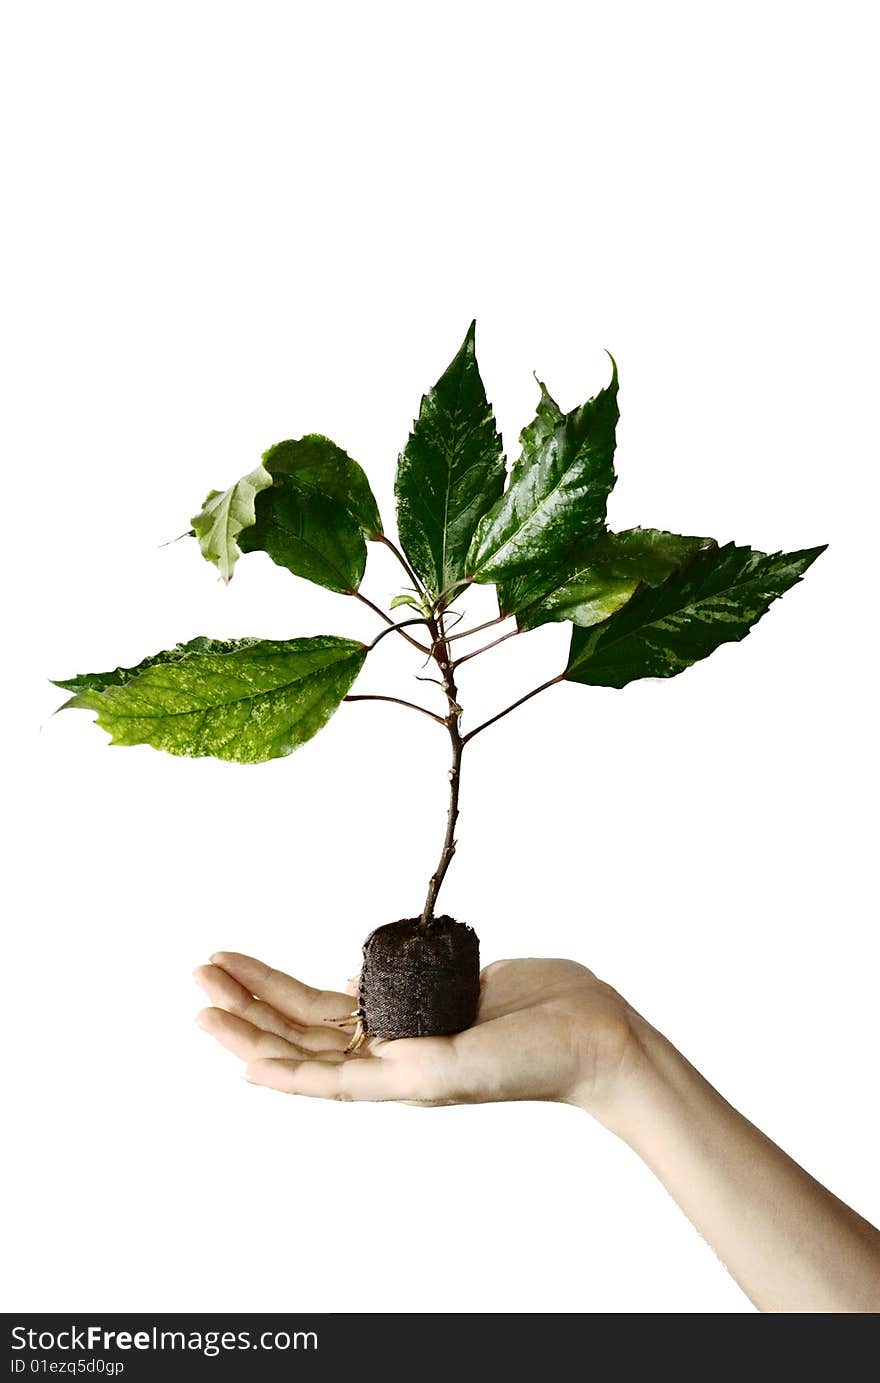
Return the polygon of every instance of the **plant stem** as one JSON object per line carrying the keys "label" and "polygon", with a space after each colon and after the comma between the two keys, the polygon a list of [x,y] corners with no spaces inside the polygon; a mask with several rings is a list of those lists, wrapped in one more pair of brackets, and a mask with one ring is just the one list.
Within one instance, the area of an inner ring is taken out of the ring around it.
{"label": "plant stem", "polygon": [[[562,674],[537,688],[463,737],[460,728],[461,709],[455,678],[455,667],[519,632],[517,627],[483,648],[454,661],[450,657],[449,643],[501,623],[510,616],[500,615],[469,630],[447,635],[444,622],[444,603],[452,592],[472,582],[467,578],[453,584],[432,603],[422,583],[397,545],[385,535],[379,535],[379,540],[393,553],[432,614],[423,619],[412,619],[395,624],[388,619],[389,627],[378,635],[371,648],[393,629],[402,632],[404,625],[426,623],[431,639],[430,650],[417,645],[437,663],[442,679],[441,684],[448,701],[448,716],[442,718],[410,702],[398,702],[419,710],[446,725],[450,738],[452,757],[449,773],[450,792],[446,828],[439,861],[430,879],[420,922],[425,930],[433,920],[438,895],[456,849],[455,831],[459,813],[460,778],[463,749],[468,740],[534,696],[562,679]],[[389,697],[346,697],[346,700],[367,699],[399,701]],[[373,607],[384,618],[389,619],[377,607]]]}
{"label": "plant stem", "polygon": [[[396,624],[390,616],[377,605],[370,600],[358,590],[353,590],[350,594],[354,595],[358,600],[381,618],[389,627],[383,634],[393,629],[398,631],[404,639],[421,652],[428,656],[430,650],[408,634],[404,632],[402,624]],[[424,619],[406,621],[406,623],[425,623]],[[379,640],[375,640],[373,646]]]}
{"label": "plant stem", "polygon": [[345,702],[364,701],[377,701],[390,702],[416,710],[429,717],[440,725],[447,725],[445,718],[415,703],[397,697],[374,694],[350,694],[344,697]]}
{"label": "plant stem", "polygon": [[537,687],[494,716],[479,725],[462,738],[462,745],[467,744],[472,738],[528,701],[550,687],[564,680],[564,672]]}
{"label": "plant stem", "polygon": [[[449,709],[447,717],[443,718],[413,703],[392,697],[368,696],[346,696],[346,700],[380,700],[391,701],[420,711],[447,727],[452,747],[452,764],[449,772],[450,798],[445,837],[438,866],[431,878],[421,918],[421,927],[426,928],[433,919],[437,896],[455,850],[454,833],[458,815],[460,767],[463,744],[459,723],[461,711],[458,705],[453,666],[450,658],[442,611],[439,607],[446,592],[442,594],[429,617],[415,618],[397,623],[356,591],[359,598],[387,622],[388,627],[379,634],[370,646],[371,651],[386,634],[396,631],[436,662],[441,674],[441,685],[446,695]],[[418,578],[401,550],[384,534],[378,538],[394,555],[425,602],[425,609],[431,608],[424,585]],[[432,641],[429,649],[404,633],[404,625],[426,624]]]}
{"label": "plant stem", "polygon": [[459,810],[460,775],[463,745],[459,722],[461,713],[454,674],[454,666],[450,658],[442,611],[429,621],[429,631],[432,637],[432,652],[441,674],[449,708],[445,723],[450,737],[452,757],[449,773],[450,793],[446,829],[439,862],[429,882],[425,903],[421,916],[421,926],[426,929],[433,919],[437,897],[456,848],[455,833]]}
{"label": "plant stem", "polygon": [[521,632],[518,628],[514,628],[480,648],[464,655],[456,660],[453,665],[456,669],[469,660],[485,652],[503,642],[517,635]]}

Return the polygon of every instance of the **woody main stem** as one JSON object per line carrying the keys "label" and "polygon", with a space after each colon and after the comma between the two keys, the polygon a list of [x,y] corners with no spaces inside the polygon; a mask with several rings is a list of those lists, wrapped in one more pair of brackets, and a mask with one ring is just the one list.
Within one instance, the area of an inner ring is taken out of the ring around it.
{"label": "woody main stem", "polygon": [[441,673],[443,689],[448,700],[448,713],[445,722],[451,741],[452,757],[449,773],[450,794],[445,835],[439,862],[430,880],[421,919],[422,928],[427,927],[433,919],[437,897],[456,848],[455,833],[459,810],[460,777],[463,743],[460,728],[461,708],[459,704],[453,664],[445,634],[443,615],[441,611],[429,621],[429,630],[433,643],[433,656]]}
{"label": "woody main stem", "polygon": [[[460,778],[463,749],[466,742],[540,693],[564,680],[564,673],[548,680],[463,736],[460,729],[461,709],[455,677],[456,662],[450,654],[450,643],[456,638],[465,637],[465,633],[447,635],[444,621],[444,603],[457,587],[470,584],[468,580],[460,581],[449,587],[429,606],[427,592],[400,549],[384,535],[381,540],[391,551],[413,582],[415,589],[432,612],[423,618],[402,622],[406,624],[425,623],[431,638],[430,654],[440,670],[442,687],[448,701],[448,714],[442,718],[421,707],[413,707],[444,723],[450,737],[452,757],[449,773],[450,792],[446,829],[439,862],[430,879],[424,907],[420,919],[421,928],[427,928],[433,920],[437,897],[456,849],[455,831],[459,813]],[[480,650],[456,660],[463,663],[519,632],[518,627]],[[369,647],[373,647],[387,634],[400,631],[402,626],[391,623]],[[503,621],[501,616],[465,632],[470,635]],[[350,696],[345,700],[399,700],[399,698]],[[387,620],[385,612],[377,611]]]}

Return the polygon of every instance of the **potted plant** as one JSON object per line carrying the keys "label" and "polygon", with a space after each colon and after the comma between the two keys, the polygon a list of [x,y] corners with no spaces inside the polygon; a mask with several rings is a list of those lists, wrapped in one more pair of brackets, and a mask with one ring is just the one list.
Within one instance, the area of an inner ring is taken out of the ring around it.
{"label": "potted plant", "polygon": [[[275,641],[249,637],[224,642],[202,636],[148,657],[134,667],[81,675],[56,683],[73,694],[64,705],[92,710],[115,745],[149,744],[174,754],[212,757],[252,764],[288,754],[318,732],[342,703],[387,700],[430,717],[449,738],[449,809],[442,844],[418,915],[379,927],[365,942],[352,1049],[367,1035],[389,1038],[455,1033],[474,1020],[479,990],[479,942],[471,926],[436,912],[438,896],[455,851],[463,759],[471,740],[532,698],[560,683],[622,688],[636,679],[674,677],[727,642],[741,640],[776,599],[796,583],[824,548],[769,555],[746,547],[644,527],[613,533],[606,527],[606,504],[613,484],[619,382],[613,358],[610,383],[586,403],[564,413],[541,383],[536,415],[520,435],[520,454],[508,476],[500,439],[477,365],[474,324],[447,370],[425,397],[397,465],[396,490],[399,545],[387,534],[362,466],[328,438],[314,434],[270,446],[259,465],[225,491],[211,491],[191,524],[202,553],[228,583],[241,554],[261,551],[286,570],[367,605],[383,623],[371,644],[329,634]],[[456,675],[463,663],[553,620],[572,626],[566,666],[477,726],[466,725]],[[407,641],[422,664],[432,662],[438,697],[436,710],[402,697],[359,694],[351,690],[366,659],[390,635]],[[385,544],[400,563],[406,586],[383,611],[361,591],[369,542]],[[499,614],[468,629],[460,603],[473,583],[496,586]],[[490,629],[484,647],[459,655],[461,639]]]}

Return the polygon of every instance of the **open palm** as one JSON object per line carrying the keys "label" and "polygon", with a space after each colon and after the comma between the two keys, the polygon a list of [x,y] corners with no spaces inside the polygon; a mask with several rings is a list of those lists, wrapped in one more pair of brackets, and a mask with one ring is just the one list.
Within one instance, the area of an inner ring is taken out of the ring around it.
{"label": "open palm", "polygon": [[628,1007],[616,992],[579,964],[565,960],[518,959],[496,962],[482,972],[478,1014],[474,1026],[452,1037],[368,1040],[357,1053],[345,1052],[351,1036],[338,1025],[347,1020],[355,1003],[349,993],[317,990],[251,957],[232,952],[218,952],[194,974],[214,1005],[198,1015],[202,1027],[246,1064],[248,1080],[288,1093],[344,1100],[402,1101],[427,1105],[512,1100],[550,1100],[597,1105],[631,1054],[634,1043]]}

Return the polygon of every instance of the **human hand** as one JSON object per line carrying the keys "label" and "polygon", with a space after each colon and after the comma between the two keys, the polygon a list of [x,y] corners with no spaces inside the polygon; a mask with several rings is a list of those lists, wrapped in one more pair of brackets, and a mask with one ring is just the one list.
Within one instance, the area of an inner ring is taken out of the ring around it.
{"label": "human hand", "polygon": [[516,1100],[545,1100],[579,1104],[603,1120],[610,1117],[624,1076],[638,1064],[640,1048],[636,1032],[638,1017],[616,992],[579,964],[565,960],[520,959],[496,962],[482,972],[478,1015],[472,1027],[454,1036],[386,1040],[370,1039],[355,1053],[345,1053],[350,1037],[334,1025],[348,1017],[355,1003],[349,993],[317,990],[252,958],[232,952],[218,952],[194,974],[214,1006],[199,1013],[201,1027],[247,1064],[247,1080],[285,1092],[341,1100],[399,1101],[428,1105]]}

